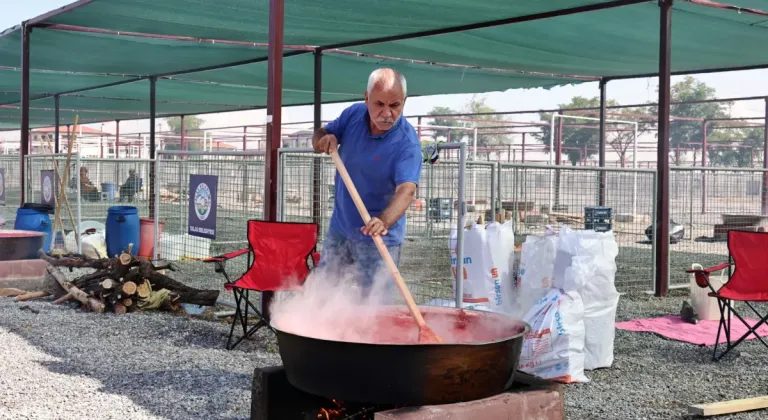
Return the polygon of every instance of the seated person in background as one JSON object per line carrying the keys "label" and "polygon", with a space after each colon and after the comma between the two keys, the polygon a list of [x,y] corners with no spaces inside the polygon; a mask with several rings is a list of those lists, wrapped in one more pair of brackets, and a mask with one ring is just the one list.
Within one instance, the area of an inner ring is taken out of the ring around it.
{"label": "seated person in background", "polygon": [[135,169],[129,169],[129,175],[125,182],[120,187],[119,193],[121,202],[126,201],[132,201],[136,193],[141,190],[141,179],[137,175]]}
{"label": "seated person in background", "polygon": [[84,166],[80,168],[80,191],[82,198],[88,201],[100,201],[101,196],[99,192],[97,187],[92,184],[88,177],[88,169]]}

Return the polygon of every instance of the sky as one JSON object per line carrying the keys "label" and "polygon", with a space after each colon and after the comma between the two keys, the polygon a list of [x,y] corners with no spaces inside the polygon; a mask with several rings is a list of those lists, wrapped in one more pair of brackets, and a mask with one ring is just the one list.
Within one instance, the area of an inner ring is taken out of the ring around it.
{"label": "sky", "polygon": [[[559,87],[550,90],[540,89],[514,90],[484,94],[487,104],[498,111],[532,110],[554,108],[561,104],[568,103],[573,96],[595,97],[599,95],[598,83],[585,83],[580,85]],[[768,96],[768,70],[758,70],[700,75],[695,77],[715,88],[717,97],[724,98],[746,96]],[[0,30],[14,26],[25,20],[70,3],[68,0],[35,0],[21,3],[15,0],[0,0]],[[657,100],[656,90],[657,82],[655,78],[611,81],[607,86],[607,97],[623,104],[639,103]],[[445,106],[461,110],[473,95],[440,95],[438,96],[408,98],[405,110],[406,115],[427,114],[434,106]],[[265,123],[265,111],[244,111],[226,114],[215,114],[203,116],[205,128]],[[732,115],[742,117],[764,116],[764,101],[753,101],[737,102],[732,109]],[[313,111],[311,106],[283,108],[283,122],[312,121]],[[148,121],[121,122],[121,133],[148,131]],[[323,119],[334,119],[348,104],[323,105]],[[115,123],[102,125],[105,131],[114,132]],[[533,115],[517,118],[530,121]],[[673,84],[683,77],[673,77]],[[12,139],[14,135],[7,133],[5,138]],[[366,86],[360,85],[361,94]],[[167,128],[161,125],[160,130]]]}

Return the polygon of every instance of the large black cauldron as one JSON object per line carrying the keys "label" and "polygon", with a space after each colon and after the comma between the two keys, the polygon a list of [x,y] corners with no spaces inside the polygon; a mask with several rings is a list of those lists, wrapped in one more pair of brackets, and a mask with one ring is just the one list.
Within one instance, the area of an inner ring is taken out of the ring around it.
{"label": "large black cauldron", "polygon": [[[276,332],[279,348],[288,379],[292,385],[308,393],[343,401],[379,404],[416,405],[446,404],[479,399],[499,394],[512,384],[519,361],[524,336],[530,329],[529,325],[501,314],[441,307],[419,307],[426,321],[441,337],[447,337],[436,325],[451,325],[468,329],[493,326],[495,336],[491,340],[461,344],[444,343],[436,344],[384,344],[342,341],[308,337],[280,329],[279,320],[270,324]],[[402,314],[407,314],[407,308],[393,307]]]}

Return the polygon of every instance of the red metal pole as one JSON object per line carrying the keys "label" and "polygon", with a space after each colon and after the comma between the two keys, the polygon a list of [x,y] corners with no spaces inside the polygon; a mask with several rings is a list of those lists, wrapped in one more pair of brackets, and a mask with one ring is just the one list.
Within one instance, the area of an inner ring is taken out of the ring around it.
{"label": "red metal pole", "polygon": [[[764,141],[763,150],[764,154],[763,161],[763,168],[768,170],[768,97],[765,98],[765,111],[764,134]],[[768,172],[763,172],[761,204],[762,215],[768,215]]]}
{"label": "red metal pole", "polygon": [[119,159],[120,138],[120,120],[116,120],[116,124],[115,145],[115,159]]}
{"label": "red metal pole", "polygon": [[[284,22],[284,0],[270,0],[269,13],[270,11],[269,33],[268,69],[266,138],[265,169],[264,220],[273,222],[277,222],[277,208],[278,150],[281,145],[281,122],[283,58]],[[273,294],[269,292],[262,293],[261,306],[262,312],[266,317]]]}
{"label": "red metal pole", "polygon": [[704,120],[702,124],[702,153],[701,157],[702,175],[701,184],[702,188],[701,205],[701,213],[705,215],[706,209],[706,195],[707,190],[706,177],[707,173],[703,170],[707,165],[707,159],[708,137],[707,128],[709,121]]}
{"label": "red metal pole", "polygon": [[656,215],[654,223],[655,229],[655,297],[663,297],[667,295],[669,270],[668,263],[669,241],[669,178],[670,174],[669,153],[669,138],[670,132],[669,119],[670,115],[671,61],[672,0],[659,0],[660,19],[659,70],[658,133]]}
{"label": "red metal pole", "polygon": [[181,123],[180,131],[181,129],[180,138],[180,149],[182,152],[186,151],[185,132],[185,120],[184,115],[180,115],[180,125]]}
{"label": "red metal pole", "polygon": [[420,115],[417,119],[417,130],[418,140],[421,141],[422,135],[422,127],[421,129],[422,122],[422,118]]}
{"label": "red metal pole", "polygon": [[25,169],[26,157],[29,153],[30,137],[30,41],[29,41],[31,29],[25,22],[22,26],[21,53],[22,57],[21,64],[21,104],[20,163],[20,185],[21,189],[20,206],[25,202],[25,192],[26,186]]}
{"label": "red metal pole", "polygon": [[[598,165],[602,168],[606,166],[606,119],[607,91],[606,86],[607,80],[601,79],[599,86],[600,90],[599,132],[598,161]],[[606,172],[601,170],[599,174],[598,191],[598,201],[600,206],[606,206],[606,184],[607,186]],[[589,156],[585,149],[585,159]]]}

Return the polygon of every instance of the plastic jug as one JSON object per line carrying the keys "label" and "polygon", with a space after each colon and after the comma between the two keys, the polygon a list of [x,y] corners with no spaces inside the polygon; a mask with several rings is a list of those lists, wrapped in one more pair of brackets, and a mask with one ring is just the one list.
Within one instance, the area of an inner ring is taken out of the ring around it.
{"label": "plastic jug", "polygon": [[[697,285],[695,279],[695,273],[690,273],[690,291],[691,305],[697,313],[700,320],[712,320],[716,321],[720,319],[720,312],[717,299],[708,295],[712,291],[708,288],[702,288]],[[715,290],[719,290],[728,280],[728,270],[727,268],[720,271],[720,275],[710,274],[709,279],[710,283]],[[699,263],[694,263],[690,268],[694,270],[704,269]]]}

